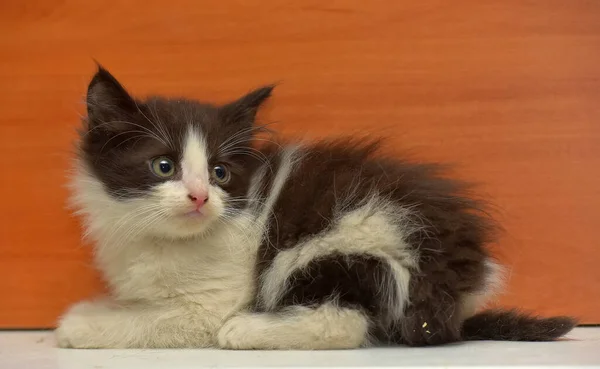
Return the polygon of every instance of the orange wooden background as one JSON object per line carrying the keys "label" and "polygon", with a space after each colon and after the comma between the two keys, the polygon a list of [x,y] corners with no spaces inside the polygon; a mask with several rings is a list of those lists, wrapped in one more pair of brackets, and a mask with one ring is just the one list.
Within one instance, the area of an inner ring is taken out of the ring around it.
{"label": "orange wooden background", "polygon": [[411,150],[415,157],[459,163],[458,175],[484,183],[481,189],[496,201],[507,233],[497,251],[510,270],[507,288],[499,303],[549,313],[575,314],[588,323],[600,323],[600,251],[598,233],[600,226],[600,0],[481,1],[405,0],[215,1],[119,1],[90,0],[34,1],[3,0],[0,4],[0,279],[0,327],[51,327],[59,313],[70,303],[101,291],[99,278],[90,265],[90,248],[81,244],[78,221],[65,210],[65,179],[86,86],[95,68],[92,58],[99,60],[136,94],[161,93],[225,101],[263,83],[282,82],[262,117],[286,133],[315,137],[343,132],[367,132],[389,136],[391,147]]}

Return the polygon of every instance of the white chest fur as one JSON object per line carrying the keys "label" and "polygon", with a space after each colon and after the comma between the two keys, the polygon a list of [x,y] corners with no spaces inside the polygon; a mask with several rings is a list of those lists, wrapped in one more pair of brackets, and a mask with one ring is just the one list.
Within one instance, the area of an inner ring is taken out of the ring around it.
{"label": "white chest fur", "polygon": [[124,301],[137,300],[160,303],[170,300],[197,305],[197,308],[218,315],[225,316],[245,305],[252,297],[254,289],[254,269],[256,253],[261,237],[259,227],[253,227],[253,220],[249,215],[244,214],[237,217],[237,227],[223,227],[207,237],[184,240],[174,240],[146,238],[126,244],[116,245],[100,242],[96,251],[96,259],[113,291],[115,299]]}

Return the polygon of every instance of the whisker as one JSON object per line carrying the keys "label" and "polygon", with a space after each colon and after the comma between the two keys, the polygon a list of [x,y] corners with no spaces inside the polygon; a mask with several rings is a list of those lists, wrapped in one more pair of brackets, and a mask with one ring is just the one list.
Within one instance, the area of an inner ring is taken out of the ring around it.
{"label": "whisker", "polygon": [[[160,130],[154,122],[148,118],[146,114],[141,110],[139,106],[135,100],[133,100],[134,104],[135,104],[136,108],[141,115],[151,124],[155,127],[156,130],[160,132]],[[174,148],[171,143],[172,142],[166,142],[163,140],[161,140],[165,145],[166,146],[172,149],[174,149]]]}

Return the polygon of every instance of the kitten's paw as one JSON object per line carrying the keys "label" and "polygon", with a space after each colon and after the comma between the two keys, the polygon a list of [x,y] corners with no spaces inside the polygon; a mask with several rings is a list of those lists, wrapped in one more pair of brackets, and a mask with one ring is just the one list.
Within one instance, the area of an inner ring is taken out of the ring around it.
{"label": "kitten's paw", "polygon": [[233,317],[226,321],[217,334],[217,339],[219,347],[225,349],[233,349],[237,350],[252,349],[257,348],[251,345],[253,333],[255,333],[253,320],[247,319],[245,315],[239,315]]}
{"label": "kitten's paw", "polygon": [[55,332],[55,336],[59,347],[66,348],[102,348],[106,346],[102,344],[101,335],[104,329],[99,319],[92,312],[98,309],[95,305],[89,302],[84,302],[75,305],[62,317]]}

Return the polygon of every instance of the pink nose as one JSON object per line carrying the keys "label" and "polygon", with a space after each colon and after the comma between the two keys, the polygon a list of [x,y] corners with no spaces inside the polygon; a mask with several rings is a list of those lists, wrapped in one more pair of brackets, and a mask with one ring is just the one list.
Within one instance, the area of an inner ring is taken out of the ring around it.
{"label": "pink nose", "polygon": [[188,197],[190,200],[196,204],[197,208],[201,208],[203,205],[207,203],[209,199],[207,194],[189,194]]}

